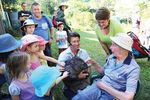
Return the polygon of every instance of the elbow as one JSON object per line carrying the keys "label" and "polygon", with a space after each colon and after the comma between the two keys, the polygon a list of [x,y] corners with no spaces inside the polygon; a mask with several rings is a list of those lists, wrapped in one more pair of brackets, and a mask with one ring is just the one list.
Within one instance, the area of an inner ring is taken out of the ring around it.
{"label": "elbow", "polygon": [[124,100],[133,100],[133,96],[128,95],[124,97]]}

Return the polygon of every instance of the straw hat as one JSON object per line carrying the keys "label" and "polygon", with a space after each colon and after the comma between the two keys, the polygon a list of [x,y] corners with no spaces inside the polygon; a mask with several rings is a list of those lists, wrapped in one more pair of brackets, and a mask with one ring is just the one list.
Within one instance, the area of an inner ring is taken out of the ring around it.
{"label": "straw hat", "polygon": [[118,33],[116,36],[112,37],[110,37],[111,40],[118,45],[123,48],[127,50],[132,52],[132,48],[133,42],[132,38],[125,33]]}

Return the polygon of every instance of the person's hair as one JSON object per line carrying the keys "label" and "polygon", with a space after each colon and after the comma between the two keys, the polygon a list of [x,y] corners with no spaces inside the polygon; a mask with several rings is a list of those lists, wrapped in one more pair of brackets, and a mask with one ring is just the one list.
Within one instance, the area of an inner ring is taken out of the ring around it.
{"label": "person's hair", "polygon": [[38,4],[40,3],[34,2],[31,7],[32,9],[33,6],[37,6],[41,4]]}
{"label": "person's hair", "polygon": [[6,66],[8,67],[8,71],[9,73],[10,79],[17,78],[19,77],[20,72],[24,69],[26,69],[28,60],[29,58],[29,54],[25,53],[27,52],[15,51],[17,52],[13,52],[9,57],[7,61]]}
{"label": "person's hair", "polygon": [[80,35],[76,32],[71,32],[69,36],[68,37],[68,42],[71,46],[71,42],[70,44],[71,41],[71,38],[74,37],[78,37],[80,40]]}
{"label": "person's hair", "polygon": [[22,6],[27,3],[23,2],[22,1],[21,6]]}
{"label": "person's hair", "polygon": [[0,62],[5,63],[6,63],[9,56],[13,51],[9,51],[11,52],[0,53]]}
{"label": "person's hair", "polygon": [[101,7],[103,8],[99,8],[96,12],[95,17],[96,20],[108,20],[110,17],[110,11],[105,7]]}

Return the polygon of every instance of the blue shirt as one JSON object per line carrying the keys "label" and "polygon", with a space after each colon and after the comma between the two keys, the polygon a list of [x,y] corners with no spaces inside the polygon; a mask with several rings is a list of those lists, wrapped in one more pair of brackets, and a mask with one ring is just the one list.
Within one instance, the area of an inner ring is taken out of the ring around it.
{"label": "blue shirt", "polygon": [[[115,57],[112,55],[110,55],[105,65],[104,66],[104,74],[105,74],[101,81],[110,86],[111,86],[116,89],[123,92],[127,91],[130,92],[134,92],[135,94],[136,90],[138,81],[139,80],[140,68],[134,59],[131,58],[133,57],[128,56],[123,62],[117,63],[116,61],[116,57]],[[94,83],[90,86],[89,86],[83,90],[78,92],[78,94],[71,100],[114,100],[114,97],[105,91],[101,89]]]}
{"label": "blue shirt", "polygon": [[134,59],[133,60],[131,56],[128,56],[124,61],[124,62],[117,63],[116,59],[117,58],[112,55],[108,58],[108,59],[107,63],[104,66],[104,74],[105,74],[103,78],[102,79],[103,82],[110,86],[111,86],[116,89],[120,91],[126,92],[124,91],[133,92],[135,93],[136,91],[137,85],[138,79],[139,81],[140,68]]}
{"label": "blue shirt", "polygon": [[49,38],[50,30],[53,26],[52,22],[48,17],[44,16],[43,15],[41,19],[36,19],[33,15],[31,18],[34,22],[38,24],[38,25],[35,29],[33,34],[43,37],[46,41],[49,41],[50,37]]}

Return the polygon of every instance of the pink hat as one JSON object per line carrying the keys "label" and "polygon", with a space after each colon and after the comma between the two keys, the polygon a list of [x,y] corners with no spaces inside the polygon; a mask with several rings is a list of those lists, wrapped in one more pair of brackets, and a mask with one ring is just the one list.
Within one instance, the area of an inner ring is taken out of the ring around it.
{"label": "pink hat", "polygon": [[21,38],[22,43],[21,50],[25,51],[27,46],[32,43],[35,42],[39,42],[39,41],[35,36],[35,35],[28,34],[26,35],[25,36]]}
{"label": "pink hat", "polygon": [[39,45],[44,45],[48,43],[48,41],[46,41],[43,37],[35,35],[35,36],[39,41]]}

